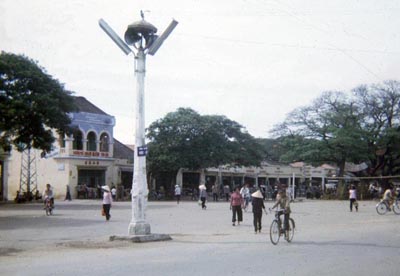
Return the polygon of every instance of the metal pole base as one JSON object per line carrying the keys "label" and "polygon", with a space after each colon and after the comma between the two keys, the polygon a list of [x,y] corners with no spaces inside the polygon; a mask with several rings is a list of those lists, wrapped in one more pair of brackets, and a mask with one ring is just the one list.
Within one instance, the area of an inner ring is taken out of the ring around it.
{"label": "metal pole base", "polygon": [[151,233],[150,228],[150,224],[145,222],[131,222],[129,225],[129,230],[128,234],[131,235],[148,235]]}

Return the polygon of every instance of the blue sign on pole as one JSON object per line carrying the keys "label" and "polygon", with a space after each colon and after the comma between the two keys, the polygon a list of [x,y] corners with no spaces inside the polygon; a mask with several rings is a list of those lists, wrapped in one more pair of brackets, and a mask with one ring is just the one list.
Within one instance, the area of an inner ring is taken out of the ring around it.
{"label": "blue sign on pole", "polygon": [[144,156],[146,156],[148,151],[147,146],[141,146],[137,148],[137,154],[139,157]]}

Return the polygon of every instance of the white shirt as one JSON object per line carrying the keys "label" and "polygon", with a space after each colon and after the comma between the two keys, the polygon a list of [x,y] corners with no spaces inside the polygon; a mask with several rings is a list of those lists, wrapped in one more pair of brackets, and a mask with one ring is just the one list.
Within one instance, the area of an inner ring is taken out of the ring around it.
{"label": "white shirt", "polygon": [[180,186],[176,186],[175,191],[175,195],[181,195],[181,191]]}
{"label": "white shirt", "polygon": [[350,189],[349,192],[349,198],[352,199],[356,199],[357,198],[356,194],[356,190],[354,189]]}
{"label": "white shirt", "polygon": [[250,192],[248,188],[247,187],[243,187],[240,192],[240,194],[241,194],[243,198],[248,197],[250,197]]}
{"label": "white shirt", "polygon": [[104,192],[103,195],[103,204],[112,204],[112,200],[111,193],[109,192]]}

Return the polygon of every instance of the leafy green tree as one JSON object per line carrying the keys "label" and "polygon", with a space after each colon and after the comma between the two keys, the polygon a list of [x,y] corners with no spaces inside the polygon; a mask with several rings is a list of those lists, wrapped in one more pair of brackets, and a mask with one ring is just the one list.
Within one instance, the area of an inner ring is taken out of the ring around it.
{"label": "leafy green tree", "polygon": [[281,145],[286,148],[286,152],[283,158],[290,162],[297,161],[304,161],[312,163],[333,162],[339,167],[339,176],[343,176],[346,161],[357,162],[365,160],[367,153],[367,144],[365,140],[365,132],[361,126],[362,114],[359,109],[352,100],[348,99],[344,93],[338,92],[325,92],[310,105],[296,109],[287,116],[285,122],[274,128],[273,133],[280,136],[282,140]]}
{"label": "leafy green tree", "polygon": [[150,140],[149,145],[148,166],[150,171],[155,174],[162,172],[170,172],[174,175],[180,168],[197,169],[216,166],[224,164],[247,165],[259,165],[263,157],[263,150],[261,145],[248,133],[244,129],[241,125],[223,116],[211,115],[202,116],[195,111],[189,108],[180,108],[175,112],[169,113],[163,118],[152,123],[147,131],[147,138]]}
{"label": "leafy green tree", "polygon": [[356,101],[363,113],[364,118],[362,127],[364,128],[367,134],[366,139],[368,141],[370,166],[369,175],[394,175],[400,173],[400,82],[391,80],[386,81],[381,84],[368,85],[362,85],[353,90],[356,97]]}
{"label": "leafy green tree", "polygon": [[61,133],[67,132],[70,119],[67,113],[74,110],[74,103],[70,92],[65,91],[62,84],[60,84],[58,80],[54,79],[41,67],[34,61],[22,55],[16,55],[11,53],[1,52],[0,57],[0,145],[4,150],[9,151],[13,143],[19,151],[31,148],[36,148],[47,152],[51,151],[52,144],[55,140],[51,129],[54,129]]}

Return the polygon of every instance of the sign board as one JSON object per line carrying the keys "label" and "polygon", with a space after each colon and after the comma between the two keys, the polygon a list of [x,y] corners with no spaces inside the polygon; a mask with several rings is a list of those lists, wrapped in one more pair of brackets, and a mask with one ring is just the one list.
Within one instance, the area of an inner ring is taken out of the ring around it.
{"label": "sign board", "polygon": [[142,156],[146,156],[148,151],[147,146],[140,146],[142,147],[137,147],[137,156],[141,157]]}

